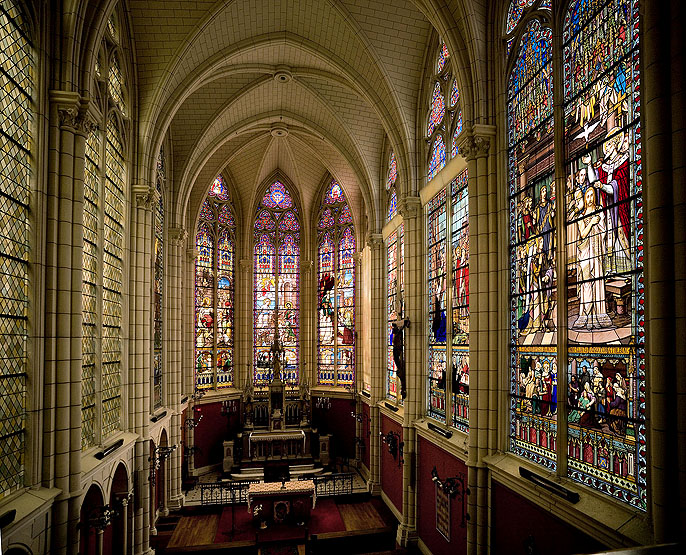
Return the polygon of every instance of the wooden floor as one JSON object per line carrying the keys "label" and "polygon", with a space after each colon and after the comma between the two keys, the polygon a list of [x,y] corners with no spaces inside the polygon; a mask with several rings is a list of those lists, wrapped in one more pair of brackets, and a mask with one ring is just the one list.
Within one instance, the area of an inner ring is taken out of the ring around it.
{"label": "wooden floor", "polygon": [[339,511],[346,527],[346,531],[359,531],[377,528],[382,528],[387,525],[374,507],[370,502],[365,503],[343,504],[338,505]]}
{"label": "wooden floor", "polygon": [[178,523],[166,548],[186,547],[193,546],[209,545],[213,544],[220,519],[220,514],[209,514],[203,515],[182,517]]}

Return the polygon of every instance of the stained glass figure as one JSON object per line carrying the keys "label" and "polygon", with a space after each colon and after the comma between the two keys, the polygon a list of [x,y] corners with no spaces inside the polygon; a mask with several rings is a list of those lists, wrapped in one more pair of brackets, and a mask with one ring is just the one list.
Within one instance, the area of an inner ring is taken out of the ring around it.
{"label": "stained glass figure", "polygon": [[[195,281],[195,389],[220,389],[234,386],[234,345],[235,257],[236,253],[235,232],[235,218],[228,188],[222,176],[218,176],[211,185],[201,209],[201,219],[198,225],[195,242],[197,251]],[[204,211],[211,215],[209,219],[202,216]]]}
{"label": "stained glass figure", "polygon": [[33,117],[33,50],[27,38],[23,14],[13,1],[5,1],[0,12],[0,63],[3,75],[2,115],[2,146],[0,150],[0,196],[2,207],[0,211],[0,265],[2,269],[2,307],[0,311],[0,330],[3,346],[0,374],[0,389],[2,396],[0,415],[0,459],[2,463],[0,477],[0,499],[22,487],[24,482],[24,463],[27,369],[28,301],[29,268],[27,263],[29,250],[29,178],[31,171],[31,124]]}
{"label": "stained glass figure", "polygon": [[255,214],[254,235],[254,302],[253,347],[254,364],[253,383],[258,386],[265,386],[273,379],[273,371],[270,350],[273,339],[275,323],[278,327],[279,337],[285,351],[285,363],[282,369],[282,379],[292,388],[299,384],[299,366],[300,232],[300,224],[298,212],[290,192],[280,181],[274,181],[267,189]]}
{"label": "stained glass figure", "polygon": [[446,148],[442,137],[439,134],[434,141],[431,152],[431,157],[429,161],[428,178],[430,180],[445,166],[446,160]]}
{"label": "stained glass figure", "polygon": [[324,195],[324,199],[320,221],[325,218],[331,224],[319,227],[324,230],[318,234],[317,274],[318,284],[317,288],[318,356],[317,383],[322,385],[339,386],[352,386],[355,378],[355,266],[354,262],[355,244],[354,230],[349,206],[339,185],[333,180]]}
{"label": "stained glass figure", "polygon": [[387,313],[388,317],[387,330],[388,341],[387,346],[387,366],[386,397],[394,401],[402,402],[399,390],[399,382],[393,357],[393,341],[392,324],[405,314],[404,307],[404,227],[402,223],[389,237],[387,243]]}
{"label": "stained glass figure", "polygon": [[441,123],[445,114],[445,102],[440,83],[436,81],[433,91],[431,101],[431,107],[429,117],[427,134],[430,138],[434,131]]}
{"label": "stained glass figure", "polygon": [[506,33],[508,34],[512,32],[516,27],[521,18],[524,9],[532,5],[535,0],[511,0],[507,14],[506,25]]}
{"label": "stained glass figure", "polygon": [[390,159],[388,169],[387,185],[386,188],[389,189],[394,186],[397,180],[398,175],[397,170],[397,163],[393,150],[390,155]]}
{"label": "stained glass figure", "polygon": [[446,190],[442,189],[427,205],[427,221],[428,319],[428,352],[427,415],[444,423],[446,418],[446,378],[447,366],[446,362],[447,324],[446,308],[447,298],[446,262],[447,258],[446,247],[447,242],[446,237],[447,224],[446,219]]}
{"label": "stained glass figure", "polygon": [[510,368],[511,373],[510,392],[510,447],[512,451],[552,470],[556,468],[557,405],[551,401],[557,377],[557,314],[555,219],[556,207],[553,174],[554,168],[552,106],[552,29],[541,24],[540,20],[532,19],[526,23],[508,85],[509,188],[510,208],[510,269],[511,291],[510,334],[511,347]]}
{"label": "stained glass figure", "polygon": [[642,510],[647,510],[646,482],[645,377],[645,354],[641,137],[639,123],[640,103],[639,2],[635,0],[607,0],[602,3],[578,0],[571,3],[565,14],[563,32],[564,117],[566,188],[564,207],[567,232],[568,364],[567,370],[568,396],[567,413],[568,473],[570,477]]}

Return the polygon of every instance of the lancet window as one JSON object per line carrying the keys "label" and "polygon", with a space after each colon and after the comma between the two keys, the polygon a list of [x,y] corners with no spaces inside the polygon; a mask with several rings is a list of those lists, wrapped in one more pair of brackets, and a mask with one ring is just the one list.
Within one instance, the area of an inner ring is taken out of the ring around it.
{"label": "lancet window", "polygon": [[397,166],[397,162],[393,151],[391,151],[388,167],[386,187],[388,198],[388,202],[387,221],[389,221],[398,213],[396,184],[398,176]]}
{"label": "lancet window", "polygon": [[161,147],[157,161],[156,178],[157,202],[154,209],[153,281],[153,409],[161,407],[164,401],[163,396],[163,306],[164,272],[164,213],[163,190],[166,182],[165,173],[165,162],[164,151]]}
{"label": "lancet window", "polygon": [[220,174],[213,182],[201,208],[196,235],[195,310],[195,389],[220,389],[234,386],[234,354],[236,223],[228,187]]}
{"label": "lancet window", "polygon": [[[394,324],[397,328],[402,326],[402,319],[405,314],[404,307],[404,225],[400,224],[391,234],[386,242],[387,250],[387,334],[388,339],[387,350],[387,372],[385,389],[387,398],[397,402],[402,402],[401,383],[394,357]],[[402,354],[398,350],[404,346],[398,344],[398,336],[396,336],[396,354]]]}
{"label": "lancet window", "polygon": [[[646,510],[645,349],[640,109],[639,0],[575,0],[562,7],[562,62],[558,68],[553,62],[550,2],[514,0],[508,10],[504,38],[511,50],[508,90],[511,315],[510,450],[641,510]],[[558,118],[553,112],[553,83],[562,87],[563,106]],[[556,226],[565,225],[566,243],[557,244]],[[566,327],[566,343],[558,344],[558,329]],[[555,173],[555,151],[561,158],[562,173]],[[557,268],[564,268],[566,279],[558,281]],[[554,128],[562,129],[556,142]]]}
{"label": "lancet window", "polygon": [[469,247],[468,220],[467,171],[465,170],[426,205],[427,221],[428,319],[429,324],[428,337],[427,416],[449,424],[463,431],[468,431],[469,390]]}
{"label": "lancet window", "polygon": [[317,297],[318,319],[318,366],[317,383],[321,385],[342,386],[353,386],[355,378],[355,294],[356,277],[354,256],[356,248],[355,235],[351,210],[339,183],[332,179],[324,195],[317,224],[318,249],[317,254],[317,272],[318,282]]}
{"label": "lancet window", "polygon": [[85,160],[83,238],[82,348],[82,422],[81,433],[83,450],[95,446],[122,428],[122,325],[124,273],[123,269],[125,228],[126,222],[125,200],[127,193],[126,112],[127,84],[121,63],[123,51],[119,43],[119,26],[115,11],[108,21],[107,31],[100,47],[95,76],[95,106],[97,127],[91,130],[86,139]]}
{"label": "lancet window", "polygon": [[280,342],[285,351],[281,379],[292,387],[299,384],[299,364],[300,243],[301,225],[297,207],[291,193],[281,181],[274,181],[267,188],[255,214],[253,230],[254,234],[254,329],[253,335],[254,349],[254,365],[253,380],[255,385],[264,386],[273,379],[273,371],[269,352],[277,327]]}
{"label": "lancet window", "polygon": [[34,78],[34,50],[28,37],[24,15],[15,3],[10,0],[0,4],[0,73],[3,88],[2,109],[2,128],[0,154],[0,264],[2,270],[2,297],[0,303],[0,332],[3,344],[3,360],[0,373],[0,390],[2,394],[2,409],[0,417],[0,498],[23,487],[24,476],[26,425],[27,349],[29,306],[28,294],[29,282],[29,215],[32,131],[34,112],[33,98]]}

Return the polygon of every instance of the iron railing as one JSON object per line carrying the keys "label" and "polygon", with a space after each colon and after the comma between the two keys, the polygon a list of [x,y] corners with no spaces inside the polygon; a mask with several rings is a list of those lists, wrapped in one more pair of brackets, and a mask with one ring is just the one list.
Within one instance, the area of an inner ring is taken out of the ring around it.
{"label": "iron railing", "polygon": [[338,495],[348,495],[353,493],[353,481],[354,473],[337,473],[323,476],[308,477],[305,475],[299,476],[298,480],[313,480],[317,497],[333,496]]}
{"label": "iron railing", "polygon": [[248,491],[250,484],[255,483],[259,483],[259,480],[243,480],[241,481],[206,483],[199,484],[201,497],[201,505],[229,505],[233,503],[240,504],[247,503]]}

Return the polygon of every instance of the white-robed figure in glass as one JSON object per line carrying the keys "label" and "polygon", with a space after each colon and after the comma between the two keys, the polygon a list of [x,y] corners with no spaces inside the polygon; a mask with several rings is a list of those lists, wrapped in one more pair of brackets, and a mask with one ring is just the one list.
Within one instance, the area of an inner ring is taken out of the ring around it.
{"label": "white-robed figure in glass", "polygon": [[579,300],[579,315],[572,328],[600,329],[612,327],[612,322],[606,311],[604,273],[603,264],[606,253],[606,226],[604,214],[598,210],[596,202],[596,193],[594,187],[588,187],[584,193],[580,189],[576,189],[575,194],[576,208],[579,213],[583,212],[577,223],[578,238],[577,247],[578,282]]}

